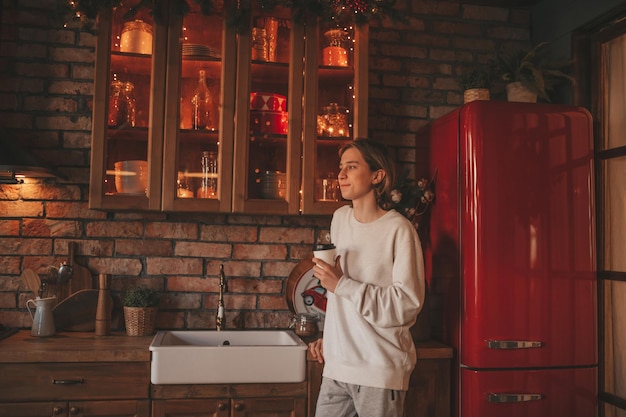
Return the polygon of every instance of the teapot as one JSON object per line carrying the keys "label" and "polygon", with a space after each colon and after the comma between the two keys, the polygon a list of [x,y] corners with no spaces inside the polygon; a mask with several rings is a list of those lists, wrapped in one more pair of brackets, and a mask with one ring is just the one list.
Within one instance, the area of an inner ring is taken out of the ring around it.
{"label": "teapot", "polygon": [[[36,299],[27,300],[26,306],[33,320],[31,335],[40,337],[53,336],[56,332],[52,309],[56,303],[56,296],[45,298],[36,297]],[[35,308],[34,314],[31,309],[31,306]]]}

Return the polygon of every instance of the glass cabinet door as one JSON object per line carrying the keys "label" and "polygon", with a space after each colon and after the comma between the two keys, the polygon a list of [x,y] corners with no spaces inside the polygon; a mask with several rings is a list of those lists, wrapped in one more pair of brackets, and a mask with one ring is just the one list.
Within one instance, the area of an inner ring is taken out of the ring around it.
{"label": "glass cabinet door", "polygon": [[143,8],[129,18],[129,9],[138,5],[139,0],[125,2],[118,7],[101,15],[98,35],[96,77],[94,99],[90,206],[97,208],[130,208],[137,209],[160,208],[160,183],[151,179],[160,176],[161,164],[159,157],[162,130],[154,129],[162,110],[156,107],[151,93],[153,85],[163,81],[165,71],[157,69],[165,58],[165,53],[154,49],[154,45],[166,37],[166,26],[156,25],[151,15]]}
{"label": "glass cabinet door", "polygon": [[277,8],[268,13],[253,11],[249,29],[239,34],[238,63],[236,125],[233,211],[238,212],[283,214],[299,212],[299,183],[302,119],[302,85],[304,41],[304,30],[302,25],[293,25],[289,9]]}
{"label": "glass cabinet door", "polygon": [[[171,21],[167,47],[168,53],[166,91],[163,192],[163,210],[227,212],[231,209],[231,191],[234,97],[236,54],[234,29],[226,27],[223,10],[215,10],[208,16],[202,13],[197,3],[189,1],[190,11],[182,18],[174,11],[170,11]],[[230,74],[225,76],[225,68],[231,68]]]}
{"label": "glass cabinet door", "polygon": [[358,137],[367,137],[367,27],[357,27],[353,24],[334,21],[331,23],[321,22],[317,25],[307,28],[305,96],[305,120],[302,189],[302,212],[306,214],[326,214],[347,203],[341,197],[337,178],[340,159],[338,153],[341,146]]}

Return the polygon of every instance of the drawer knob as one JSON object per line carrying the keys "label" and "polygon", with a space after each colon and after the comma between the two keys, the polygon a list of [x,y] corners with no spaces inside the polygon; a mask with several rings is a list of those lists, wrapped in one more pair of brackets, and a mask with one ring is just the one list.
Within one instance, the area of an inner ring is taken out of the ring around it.
{"label": "drawer knob", "polygon": [[236,403],[234,407],[234,408],[236,411],[240,411],[244,410],[244,404],[240,403]]}
{"label": "drawer knob", "polygon": [[54,406],[52,412],[53,410],[53,415],[59,415],[63,412],[63,408],[62,407]]}
{"label": "drawer knob", "polygon": [[70,413],[71,415],[75,415],[79,414],[79,408],[77,407],[71,407],[70,409]]}
{"label": "drawer knob", "polygon": [[224,403],[219,402],[217,406],[218,410],[223,411],[227,409],[227,405]]}

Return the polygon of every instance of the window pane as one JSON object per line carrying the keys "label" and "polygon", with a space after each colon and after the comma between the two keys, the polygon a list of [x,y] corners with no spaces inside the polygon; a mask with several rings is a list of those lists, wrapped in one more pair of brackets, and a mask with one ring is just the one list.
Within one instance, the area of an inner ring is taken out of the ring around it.
{"label": "window pane", "polygon": [[602,402],[601,407],[603,410],[603,415],[606,417],[626,417],[626,410],[622,410],[611,405],[609,404],[603,403]]}
{"label": "window pane", "polygon": [[626,304],[623,302],[626,297],[626,282],[620,281],[607,281],[604,281],[604,318],[605,326],[604,354],[605,358],[604,362],[605,366],[604,373],[604,391],[619,397],[626,398],[626,358],[624,354],[626,351],[626,328],[623,324],[626,320]]}
{"label": "window pane", "polygon": [[626,72],[626,35],[623,35],[603,44],[602,48],[605,62],[603,78],[603,88],[606,93],[604,96],[604,101],[603,128],[604,132],[603,139],[603,145],[604,149],[608,149],[626,145],[626,118],[623,116],[626,111],[626,77],[623,76]]}
{"label": "window pane", "polygon": [[603,162],[604,187],[604,199],[603,203],[604,209],[603,217],[604,229],[604,269],[606,270],[622,272],[626,271],[626,258],[623,253],[626,253],[626,239],[624,239],[624,232],[626,229],[626,157],[621,157],[608,160]]}

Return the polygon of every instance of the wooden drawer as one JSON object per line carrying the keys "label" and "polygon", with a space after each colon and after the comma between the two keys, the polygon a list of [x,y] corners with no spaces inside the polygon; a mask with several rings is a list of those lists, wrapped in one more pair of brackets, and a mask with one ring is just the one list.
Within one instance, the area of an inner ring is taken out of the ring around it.
{"label": "wooden drawer", "polygon": [[150,362],[103,363],[28,363],[2,364],[0,375],[0,401],[29,401],[98,399],[135,399],[148,398],[150,382]]}

